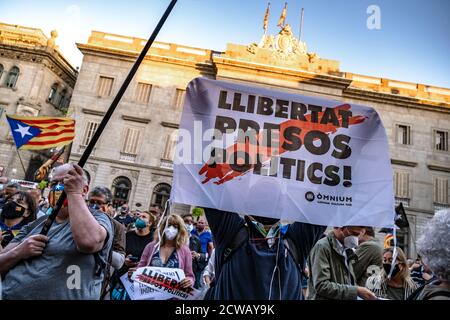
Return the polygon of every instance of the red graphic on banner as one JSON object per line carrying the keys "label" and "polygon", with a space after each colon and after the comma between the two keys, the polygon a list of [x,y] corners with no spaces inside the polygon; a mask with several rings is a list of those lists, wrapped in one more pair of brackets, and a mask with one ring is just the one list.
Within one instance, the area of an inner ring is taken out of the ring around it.
{"label": "red graphic on banner", "polygon": [[[289,151],[282,147],[286,140],[284,133],[288,128],[295,127],[301,128],[301,132],[297,136],[303,141],[307,133],[311,131],[320,131],[328,135],[336,132],[339,127],[329,121],[325,124],[321,124],[325,111],[318,112],[318,120],[312,123],[312,114],[305,115],[306,121],[298,120],[288,120],[280,123],[279,139],[273,139],[274,145],[278,145],[278,150],[263,144],[263,133],[258,133],[255,144],[246,139],[244,143],[238,142],[227,148],[225,153],[227,157],[237,152],[245,152],[248,156],[249,161],[237,158],[236,164],[241,165],[245,163],[249,163],[249,170],[241,171],[236,170],[228,163],[220,163],[206,164],[199,170],[199,175],[205,174],[205,178],[202,182],[203,185],[213,179],[219,179],[213,183],[219,185],[252,171],[255,168],[257,156],[262,164],[271,159],[273,155],[281,155]],[[334,108],[335,116],[341,124],[344,118],[339,114],[339,110],[351,110],[350,104],[343,104]],[[348,118],[348,126],[358,124],[364,122],[367,117],[361,116],[352,116]]]}

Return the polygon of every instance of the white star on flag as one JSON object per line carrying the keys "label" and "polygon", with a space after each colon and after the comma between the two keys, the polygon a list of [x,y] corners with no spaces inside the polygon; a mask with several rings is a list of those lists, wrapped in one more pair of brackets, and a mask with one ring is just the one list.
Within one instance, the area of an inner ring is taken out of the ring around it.
{"label": "white star on flag", "polygon": [[22,126],[19,124],[17,124],[18,128],[13,131],[18,132],[22,135],[21,136],[22,140],[26,135],[34,136],[29,132],[30,126]]}

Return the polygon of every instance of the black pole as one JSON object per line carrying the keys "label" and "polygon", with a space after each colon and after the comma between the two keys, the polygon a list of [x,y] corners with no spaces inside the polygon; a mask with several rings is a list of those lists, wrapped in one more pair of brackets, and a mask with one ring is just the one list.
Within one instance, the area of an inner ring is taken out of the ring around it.
{"label": "black pole", "polygon": [[[166,20],[178,0],[171,0],[171,2],[167,8],[146,44],[134,64],[125,80],[119,90],[102,120],[89,143],[77,164],[81,167],[84,166],[98,140],[126,90],[131,81],[154,41]],[[59,198],[57,204],[48,217],[40,233],[46,236],[52,224],[59,212],[67,196],[64,191]]]}

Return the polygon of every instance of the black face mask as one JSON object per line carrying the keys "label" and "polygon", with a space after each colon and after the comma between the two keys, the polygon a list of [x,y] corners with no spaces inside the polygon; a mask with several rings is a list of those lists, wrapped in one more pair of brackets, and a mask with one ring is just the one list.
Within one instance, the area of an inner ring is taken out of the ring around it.
{"label": "black face mask", "polygon": [[19,205],[13,201],[11,201],[6,203],[3,207],[2,216],[6,219],[13,219],[17,218],[22,217],[26,210],[23,206]]}
{"label": "black face mask", "polygon": [[[400,268],[399,268],[398,264],[396,264],[393,269],[391,276],[391,278],[393,278],[400,272]],[[383,268],[388,276],[391,268],[391,264],[383,264]]]}

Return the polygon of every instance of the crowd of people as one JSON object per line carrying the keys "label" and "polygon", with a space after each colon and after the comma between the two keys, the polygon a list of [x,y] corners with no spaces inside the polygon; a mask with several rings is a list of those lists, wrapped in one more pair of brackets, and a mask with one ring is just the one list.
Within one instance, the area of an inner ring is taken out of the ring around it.
{"label": "crowd of people", "polygon": [[[18,184],[6,184],[0,198],[0,253],[1,295],[3,299],[98,299],[129,300],[130,296],[120,279],[126,274],[130,277],[139,268],[147,266],[182,269],[185,275],[179,284],[181,288],[193,288],[204,291],[204,299],[232,300],[247,299],[268,300],[339,299],[343,300],[374,299],[404,300],[411,299],[450,299],[450,254],[449,250],[450,210],[443,210],[434,215],[416,246],[421,256],[414,260],[408,259],[400,247],[384,248],[376,238],[374,228],[367,226],[348,226],[331,228],[299,222],[284,224],[278,219],[254,215],[246,215],[204,207],[204,216],[170,214],[157,205],[147,210],[131,210],[127,204],[113,208],[111,190],[101,185],[89,190],[89,181],[82,168],[76,165],[63,165],[53,170],[47,200],[38,189],[23,190]],[[68,198],[46,235],[39,234],[48,217],[48,208],[53,208],[63,190]]]}

